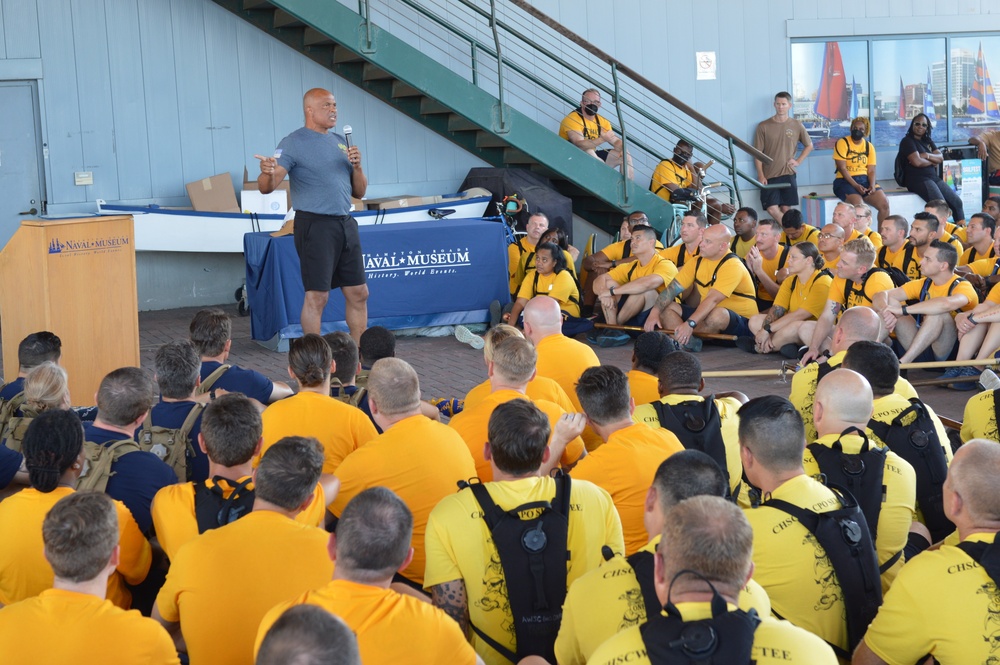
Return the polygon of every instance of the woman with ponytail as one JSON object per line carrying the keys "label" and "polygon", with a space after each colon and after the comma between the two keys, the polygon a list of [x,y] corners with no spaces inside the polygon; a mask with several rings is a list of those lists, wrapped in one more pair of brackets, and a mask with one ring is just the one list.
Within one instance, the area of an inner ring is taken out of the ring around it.
{"label": "woman with ponytail", "polygon": [[[44,556],[41,525],[47,513],[57,501],[73,492],[86,462],[83,427],[77,415],[70,410],[55,409],[41,412],[28,427],[22,445],[30,486],[0,502],[0,585],[0,604],[7,605],[36,595],[53,585],[53,573]],[[129,511],[121,502],[116,501],[119,530],[120,559],[116,570],[108,580],[107,598],[122,609],[129,609],[132,597],[124,583],[137,584],[144,580],[149,570],[152,558],[151,548]]]}
{"label": "woman with ponytail", "polygon": [[288,374],[300,384],[297,394],[274,403],[267,407],[263,413],[263,445],[254,465],[269,447],[286,436],[314,437],[323,445],[325,461],[323,471],[324,476],[334,474],[338,466],[349,453],[376,437],[378,433],[368,416],[358,408],[330,397],[330,378],[333,366],[331,349],[322,336],[311,333],[290,341],[288,360]]}

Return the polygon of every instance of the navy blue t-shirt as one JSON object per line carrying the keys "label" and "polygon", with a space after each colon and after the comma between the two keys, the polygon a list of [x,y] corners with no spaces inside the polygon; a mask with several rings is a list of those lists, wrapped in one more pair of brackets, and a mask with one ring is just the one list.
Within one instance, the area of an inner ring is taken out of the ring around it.
{"label": "navy blue t-shirt", "polygon": [[[112,474],[108,481],[106,491],[111,498],[121,501],[128,507],[141,530],[148,535],[152,524],[150,506],[154,496],[161,488],[178,482],[176,475],[170,467],[151,452],[135,451],[122,456],[111,466]],[[123,440],[123,433],[103,429],[92,423],[85,423],[85,440],[97,444],[104,445]]]}
{"label": "navy blue t-shirt", "polygon": [[[213,383],[212,388],[220,388],[230,392],[238,392],[257,400],[266,406],[269,402],[274,387],[272,381],[262,374],[253,370],[246,369],[233,365],[217,380]],[[201,380],[203,381],[222,364],[215,361],[203,361],[201,367]]]}
{"label": "navy blue t-shirt", "polygon": [[8,400],[14,397],[23,390],[24,377],[18,377],[3,388],[0,392],[0,399]]}
{"label": "navy blue t-shirt", "polygon": [[7,487],[11,482],[19,469],[23,460],[23,456],[19,453],[12,450],[4,446],[0,446],[0,489]]}
{"label": "navy blue t-shirt", "polygon": [[[168,402],[161,401],[152,408],[149,418],[150,425],[171,429],[179,429],[196,403],[192,401]],[[205,481],[208,477],[208,459],[206,454],[202,452],[198,444],[198,434],[200,433],[201,415],[198,415],[188,436],[195,455],[192,461],[189,457],[190,470],[192,474],[192,482]],[[141,426],[135,433],[137,439],[142,429]]]}

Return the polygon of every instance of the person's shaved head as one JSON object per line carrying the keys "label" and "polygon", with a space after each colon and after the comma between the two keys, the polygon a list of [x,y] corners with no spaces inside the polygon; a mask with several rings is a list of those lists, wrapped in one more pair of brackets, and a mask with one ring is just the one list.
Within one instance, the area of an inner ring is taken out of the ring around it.
{"label": "person's shaved head", "polygon": [[833,352],[845,351],[853,343],[857,341],[877,341],[881,338],[882,321],[878,314],[870,307],[862,306],[854,306],[843,312],[834,332],[833,339]]}
{"label": "person's shaved head", "polygon": [[541,339],[552,334],[561,334],[562,318],[559,302],[548,296],[535,296],[525,306],[523,312],[526,333],[535,344]]}
{"label": "person's shaved head", "polygon": [[1000,475],[1000,445],[996,442],[983,439],[972,439],[958,449],[950,466],[945,486],[960,496],[976,526],[996,526],[1000,519],[1000,493],[996,489],[996,480]]}
{"label": "person's shaved head", "polygon": [[873,392],[867,380],[860,374],[848,369],[835,369],[818,382],[815,396],[814,417],[818,434],[822,436],[829,434],[839,434],[848,427],[854,426],[864,430],[873,413]]}
{"label": "person's shaved head", "polygon": [[843,227],[837,224],[832,223],[822,227],[821,232],[823,234],[831,235],[839,239],[843,239],[845,234]]}
{"label": "person's shaved head", "polygon": [[732,238],[732,232],[727,226],[720,224],[716,224],[708,227],[704,232],[704,236],[711,239],[720,241],[724,239],[728,241]]}

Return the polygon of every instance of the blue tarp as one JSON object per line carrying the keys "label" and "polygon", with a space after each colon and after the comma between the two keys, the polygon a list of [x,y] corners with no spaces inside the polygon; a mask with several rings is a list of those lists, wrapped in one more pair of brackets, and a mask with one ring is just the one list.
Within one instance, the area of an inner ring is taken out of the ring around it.
{"label": "blue tarp", "polygon": [[[506,243],[502,223],[469,219],[429,222],[360,226],[360,234],[370,295],[368,303],[368,324],[397,329],[482,322],[489,319],[488,308],[491,301],[509,302]],[[292,236],[272,238],[268,233],[249,233],[244,236],[247,291],[253,339],[262,341],[301,337],[300,315],[304,297],[299,263]],[[323,332],[348,329],[344,320],[344,299],[337,289],[332,294],[323,315]]]}

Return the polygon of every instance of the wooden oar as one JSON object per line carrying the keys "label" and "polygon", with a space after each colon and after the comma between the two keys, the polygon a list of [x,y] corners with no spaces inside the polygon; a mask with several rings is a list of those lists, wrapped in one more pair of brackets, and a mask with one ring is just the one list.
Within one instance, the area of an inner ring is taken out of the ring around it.
{"label": "wooden oar", "polygon": [[[634,326],[614,325],[603,323],[595,323],[595,328],[613,330],[618,330],[628,332],[644,332],[643,327]],[[738,336],[731,335],[708,333],[702,333],[695,331],[694,336],[704,339],[727,341],[735,341]],[[658,330],[668,335],[673,335],[675,330],[665,329]]]}

